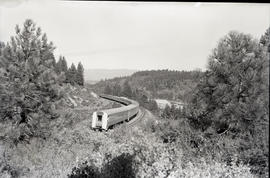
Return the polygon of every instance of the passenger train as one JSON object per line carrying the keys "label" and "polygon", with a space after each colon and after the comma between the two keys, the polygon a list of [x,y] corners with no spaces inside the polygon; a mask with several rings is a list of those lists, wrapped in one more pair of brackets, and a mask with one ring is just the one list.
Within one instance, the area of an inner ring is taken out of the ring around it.
{"label": "passenger train", "polygon": [[99,97],[113,101],[120,103],[123,105],[122,107],[109,109],[97,111],[93,113],[92,118],[92,127],[93,129],[97,129],[108,130],[108,128],[124,121],[128,121],[133,118],[136,117],[139,112],[139,106],[138,102],[135,101],[124,97],[118,97],[110,95],[106,95],[102,94],[104,95],[99,95]]}

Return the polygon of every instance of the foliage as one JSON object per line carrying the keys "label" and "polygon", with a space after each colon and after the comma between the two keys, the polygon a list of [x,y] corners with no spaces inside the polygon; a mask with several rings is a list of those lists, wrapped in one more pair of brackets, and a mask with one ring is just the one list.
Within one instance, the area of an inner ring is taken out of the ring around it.
{"label": "foliage", "polygon": [[108,85],[107,84],[104,90],[104,94],[110,94],[108,95],[112,94],[112,90],[110,86]]}
{"label": "foliage", "polygon": [[[148,98],[161,98],[173,100],[181,100],[186,101],[190,98],[190,93],[196,85],[201,77],[203,73],[199,70],[191,71],[182,71],[160,70],[152,70],[150,71],[143,71],[137,72],[130,76],[126,77],[117,77],[109,80],[101,81],[94,85],[97,91],[100,90],[104,90],[108,85],[113,89],[112,93],[116,93],[114,94],[118,96],[119,86],[123,87],[124,83],[128,82],[132,89],[132,92],[136,92],[136,90],[143,91]],[[127,94],[130,95],[130,91],[127,91]],[[129,90],[127,84],[126,86],[127,90]],[[137,94],[132,94],[135,95]]]}
{"label": "foliage", "polygon": [[[249,35],[236,32],[231,32],[222,39],[214,50],[209,59],[208,70],[196,88],[191,102],[189,108],[189,117],[191,125],[207,133],[209,129],[213,135],[225,134],[227,139],[234,143],[241,142],[243,145],[240,150],[235,150],[239,160],[244,160],[245,163],[254,167],[251,169],[259,174],[263,174],[267,168],[269,150],[268,149],[269,145],[266,134],[269,127],[269,103],[268,96],[269,84],[265,81],[269,80],[267,74],[269,70],[269,62],[268,55],[265,51],[264,47]],[[254,159],[253,154],[258,154],[262,155],[259,161],[251,161]],[[261,170],[256,170],[258,165]],[[265,40],[260,40],[265,42]]]}
{"label": "foliage", "polygon": [[68,69],[67,64],[67,62],[64,56],[60,56],[58,62],[56,64],[55,70],[58,75],[62,73],[60,72],[63,72],[65,77],[67,74]]}
{"label": "foliage", "polygon": [[81,62],[79,62],[77,68],[75,66],[72,62],[72,64],[70,68],[68,68],[67,63],[67,62],[64,56],[60,56],[59,59],[55,65],[55,72],[59,75],[63,75],[65,79],[64,81],[65,83],[69,83],[73,85],[77,84],[83,86],[84,84],[84,70],[83,66]]}
{"label": "foliage", "polygon": [[129,154],[130,153],[124,153],[112,159],[107,162],[105,162],[105,164],[101,170],[101,173],[102,177],[107,178],[135,178],[135,171],[133,166],[133,162],[134,156]]}
{"label": "foliage", "polygon": [[270,52],[270,47],[269,49],[270,43],[270,27],[266,30],[265,34],[262,35],[260,39],[260,43],[266,48],[266,51]]}
{"label": "foliage", "polygon": [[126,80],[123,85],[122,95],[126,97],[132,97],[133,93],[132,94],[132,90],[128,81],[129,80]]}
{"label": "foliage", "polygon": [[120,96],[122,92],[121,90],[121,86],[117,83],[115,83],[112,90],[111,94],[115,96]]}
{"label": "foliage", "polygon": [[83,177],[84,178],[99,178],[101,177],[100,173],[98,169],[95,165],[90,165],[86,164],[88,163],[86,160],[85,162],[81,164],[77,167],[74,167],[72,170],[71,174],[68,175],[69,178],[79,178]]}
{"label": "foliage", "polygon": [[203,141],[194,133],[192,131],[187,122],[169,120],[165,120],[156,125],[153,123],[156,129],[154,132],[150,132],[144,129],[147,123],[143,123],[139,126],[141,127],[129,128],[122,126],[116,128],[108,133],[106,134],[113,140],[118,142],[103,142],[97,151],[103,157],[101,165],[93,162],[95,161],[89,158],[89,166],[79,166],[73,169],[79,170],[77,176],[82,174],[83,170],[92,174],[91,170],[96,170],[96,173],[101,177],[106,177],[106,175],[113,177],[124,177],[128,176],[133,177],[254,177],[250,172],[249,168],[241,164],[232,163],[231,165],[208,158],[205,159],[200,152],[200,148],[193,143],[196,142],[201,145]]}
{"label": "foliage", "polygon": [[68,69],[67,74],[67,82],[73,85],[75,85],[75,84],[77,80],[76,81],[77,70],[74,64],[72,63],[70,68]]}
{"label": "foliage", "polygon": [[[209,69],[195,91],[194,97],[188,109],[189,119],[179,117],[175,108],[168,108],[164,115],[166,119],[157,119],[146,114],[145,118],[132,127],[122,125],[106,132],[94,132],[89,121],[92,111],[103,108],[107,105],[91,97],[90,92],[84,89],[78,90],[69,84],[63,93],[58,90],[61,83],[65,82],[65,78],[57,68],[53,61],[53,47],[47,43],[47,39],[38,35],[40,30],[35,30],[32,21],[25,21],[25,33],[17,29],[18,36],[10,43],[4,44],[0,43],[0,81],[1,102],[0,107],[1,116],[0,129],[0,177],[57,177],[121,177],[253,177],[258,176],[267,177],[269,148],[268,137],[269,102],[267,91],[270,85],[266,81],[269,72],[268,65],[269,61],[267,47],[267,35],[263,35],[260,43],[246,35],[234,33],[219,45],[210,58],[214,62],[209,65]],[[135,79],[121,78],[121,81],[113,83],[107,82],[113,94],[121,96],[125,80],[133,87],[140,79],[150,85],[156,81],[146,82],[154,71],[138,73]],[[150,99],[154,96],[152,91],[137,87],[132,88],[131,97],[147,108],[156,108],[156,103]],[[64,104],[70,97],[80,106],[84,105],[81,98],[90,98],[87,105],[86,109],[77,107],[69,108]],[[167,86],[173,87],[178,86],[170,83],[165,84],[167,80],[165,76],[157,88]],[[7,143],[7,134],[17,142],[17,146]],[[54,120],[46,119],[56,117],[54,109],[61,114],[59,118]],[[62,108],[58,108],[56,103],[60,101],[64,103]],[[239,93],[234,94],[234,86],[238,86]],[[215,60],[212,56],[218,57],[222,64]],[[222,100],[222,96],[228,97],[230,101]],[[17,140],[25,140],[28,144],[22,143]],[[228,82],[236,82],[231,87]],[[38,136],[31,139],[26,139],[31,136]],[[163,71],[163,75],[171,72]],[[246,121],[248,116],[252,120]]]}
{"label": "foliage", "polygon": [[0,95],[1,99],[0,108],[0,115],[1,121],[8,119],[12,121],[18,126],[19,134],[15,136],[15,142],[26,140],[33,136],[38,136],[38,133],[34,131],[41,126],[42,128],[42,120],[47,119],[52,119],[59,116],[55,113],[54,101],[58,100],[60,96],[59,85],[63,79],[54,72],[54,57],[53,52],[55,48],[52,42],[48,42],[46,34],[42,34],[41,29],[36,27],[35,23],[28,18],[24,23],[22,31],[17,24],[16,29],[16,36],[12,37],[10,42],[6,44],[1,53],[0,68],[1,73],[0,78],[1,81],[0,86]]}
{"label": "foliage", "polygon": [[79,85],[83,86],[84,84],[84,77],[83,72],[84,74],[84,70],[83,66],[81,62],[79,62],[77,68],[76,80],[78,84]]}
{"label": "foliage", "polygon": [[174,120],[176,119],[183,118],[185,117],[184,113],[184,109],[174,107],[176,106],[174,105],[171,106],[171,107],[168,105],[167,104],[161,114],[161,117],[165,119],[174,119]]}

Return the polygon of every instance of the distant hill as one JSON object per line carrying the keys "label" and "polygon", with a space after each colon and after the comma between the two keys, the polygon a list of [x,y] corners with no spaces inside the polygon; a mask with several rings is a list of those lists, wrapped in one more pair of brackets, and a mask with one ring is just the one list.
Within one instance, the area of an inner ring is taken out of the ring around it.
{"label": "distant hill", "polygon": [[153,98],[157,98],[171,100],[176,100],[187,101],[189,93],[193,90],[199,81],[203,74],[203,72],[199,71],[186,71],[164,70],[149,70],[147,71],[140,71],[126,77],[118,77],[104,81],[96,83],[95,88],[99,91],[103,91],[108,84],[114,90],[115,84],[119,84],[123,89],[123,84],[127,79],[133,91],[137,89],[146,93],[149,97]]}
{"label": "distant hill", "polygon": [[90,83],[94,83],[103,79],[111,79],[116,77],[120,77],[129,76],[136,72],[137,72],[137,70],[127,69],[85,69],[84,73],[85,79],[86,82]]}

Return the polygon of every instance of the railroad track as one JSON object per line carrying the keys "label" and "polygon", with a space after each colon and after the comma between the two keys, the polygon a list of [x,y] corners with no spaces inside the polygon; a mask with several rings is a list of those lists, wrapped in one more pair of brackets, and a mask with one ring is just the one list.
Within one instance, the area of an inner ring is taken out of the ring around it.
{"label": "railroad track", "polygon": [[145,115],[146,112],[144,108],[140,107],[140,110],[137,116],[128,122],[126,123],[127,127],[132,127],[137,124],[137,123],[141,121],[141,120]]}

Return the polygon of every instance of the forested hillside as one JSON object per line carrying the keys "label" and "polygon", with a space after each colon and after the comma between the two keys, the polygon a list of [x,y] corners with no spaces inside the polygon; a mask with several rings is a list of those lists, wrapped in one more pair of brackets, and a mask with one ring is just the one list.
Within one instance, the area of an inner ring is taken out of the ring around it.
{"label": "forested hillside", "polygon": [[118,85],[123,86],[125,81],[129,84],[132,89],[132,92],[136,92],[140,91],[144,92],[147,97],[152,98],[158,98],[174,100],[180,100],[187,101],[189,94],[196,86],[200,79],[203,74],[204,73],[198,70],[194,71],[184,71],[162,70],[152,70],[148,71],[143,71],[137,72],[132,75],[128,77],[123,77],[102,81],[96,84],[94,88],[99,88],[104,90],[106,92],[111,91],[113,94],[120,90]]}

